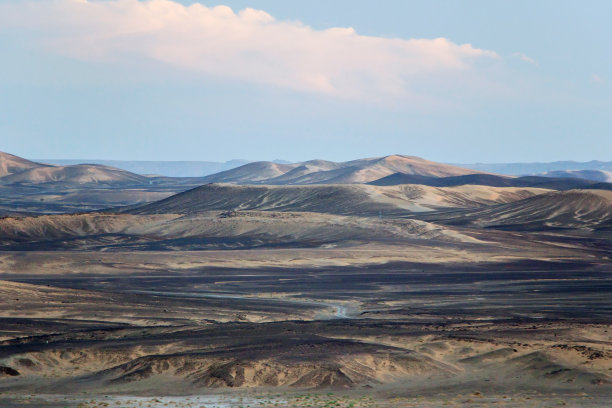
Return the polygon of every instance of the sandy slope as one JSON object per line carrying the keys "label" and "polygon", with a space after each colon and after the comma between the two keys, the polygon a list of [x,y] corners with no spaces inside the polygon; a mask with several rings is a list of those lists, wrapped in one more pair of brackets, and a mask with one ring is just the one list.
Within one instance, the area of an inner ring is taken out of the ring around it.
{"label": "sandy slope", "polygon": [[9,175],[31,169],[41,167],[46,167],[45,165],[33,162],[4,152],[0,152],[0,178]]}

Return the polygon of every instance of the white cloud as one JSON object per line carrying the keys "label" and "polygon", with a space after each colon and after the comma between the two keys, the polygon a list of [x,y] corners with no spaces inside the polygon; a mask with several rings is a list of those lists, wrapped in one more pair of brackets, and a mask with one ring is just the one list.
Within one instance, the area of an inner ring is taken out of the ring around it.
{"label": "white cloud", "polygon": [[76,0],[52,0],[43,2],[30,1],[0,5],[0,27],[11,30],[25,30],[49,51],[82,60],[119,64],[136,64],[143,59],[156,61],[175,68],[207,76],[276,86],[304,92],[322,93],[342,98],[377,101],[389,98],[418,102],[419,98],[427,99],[427,86],[436,86],[435,94],[440,95],[440,87],[453,88],[453,82],[465,82],[457,86],[464,88],[468,77],[478,80],[475,72],[479,62],[497,58],[496,52],[476,48],[469,44],[456,44],[444,38],[428,39],[395,39],[360,35],[350,28],[332,28],[318,31],[297,21],[278,21],[262,10],[247,9],[237,12],[225,6],[209,7],[198,4],[187,6],[168,0],[137,1],[133,0],[98,1]]}
{"label": "white cloud", "polygon": [[591,76],[592,81],[598,83],[603,81],[601,77],[600,76],[596,74],[592,74],[592,78]]}
{"label": "white cloud", "polygon": [[538,63],[532,58],[524,54],[519,52],[516,52],[512,54],[512,56],[518,58],[523,61],[531,64],[538,65]]}

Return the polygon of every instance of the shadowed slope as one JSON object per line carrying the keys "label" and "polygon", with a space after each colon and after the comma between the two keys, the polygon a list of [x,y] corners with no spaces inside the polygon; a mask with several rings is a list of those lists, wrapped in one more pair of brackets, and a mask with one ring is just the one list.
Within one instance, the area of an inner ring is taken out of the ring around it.
{"label": "shadowed slope", "polygon": [[405,184],[420,184],[430,186],[443,187],[464,185],[468,184],[501,187],[517,187],[516,179],[510,177],[487,174],[473,174],[457,176],[443,177],[434,177],[401,173],[395,173],[393,174],[371,182],[367,184],[381,186],[389,186]]}
{"label": "shadowed slope", "polygon": [[515,202],[474,210],[467,210],[454,212],[426,215],[422,219],[453,225],[519,230],[587,229],[594,230],[610,229],[612,219],[612,192],[596,190],[574,190],[570,191],[547,193]]}
{"label": "shadowed slope", "polygon": [[612,190],[612,183],[599,183],[590,179],[573,177],[556,177],[534,176],[515,177],[501,176],[490,174],[473,174],[445,177],[433,177],[400,173],[393,174],[371,182],[367,184],[381,186],[389,186],[405,184],[416,184],[439,187],[445,187],[467,185],[474,185],[500,187],[515,187],[524,188],[528,187],[561,190],[566,190],[588,188],[593,188],[607,190]]}

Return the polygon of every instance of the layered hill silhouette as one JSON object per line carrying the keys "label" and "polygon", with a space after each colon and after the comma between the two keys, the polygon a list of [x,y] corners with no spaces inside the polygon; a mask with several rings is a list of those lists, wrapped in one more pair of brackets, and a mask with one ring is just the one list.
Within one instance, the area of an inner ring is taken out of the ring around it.
{"label": "layered hill silhouette", "polygon": [[436,187],[447,187],[467,185],[473,185],[497,187],[538,188],[560,190],[583,189],[601,189],[612,190],[612,183],[608,183],[605,175],[595,176],[591,174],[580,177],[581,172],[571,176],[564,174],[556,176],[552,174],[516,177],[493,174],[430,161],[411,156],[392,155],[384,157],[363,159],[346,162],[336,162],[317,160],[291,164],[281,164],[273,162],[256,162],[205,177],[201,180],[206,183],[223,183],[261,185],[367,184],[378,186],[390,186],[408,184],[415,184]]}
{"label": "layered hill silhouette", "polygon": [[395,173],[369,183],[370,185],[385,186],[408,184],[416,184],[439,187],[445,187],[467,185],[475,185],[499,187],[515,187],[524,188],[529,187],[560,190],[583,189],[601,189],[612,190],[612,183],[600,182],[590,179],[571,177],[532,176],[514,177],[490,174],[470,174],[457,176],[443,177],[434,177],[419,175],[400,173]]}
{"label": "layered hill silhouette", "polygon": [[345,162],[335,162],[320,160],[315,160],[291,164],[280,164],[272,162],[255,162],[233,169],[205,177],[204,182],[213,183],[257,184],[280,185],[335,184],[358,184],[371,182],[398,172],[405,174],[433,177],[441,177],[456,176],[477,173],[477,171],[462,168],[455,166],[429,161],[413,156],[392,155],[384,157],[362,159]]}
{"label": "layered hill silhouette", "polygon": [[502,163],[473,163],[453,164],[458,166],[476,170],[483,172],[518,176],[550,173],[558,171],[593,170],[612,171],[612,162],[606,162],[594,160],[586,162],[566,161],[544,162]]}
{"label": "layered hill silhouette", "polygon": [[81,164],[82,165],[60,166],[53,166],[37,167],[16,173],[0,178],[0,182],[9,184],[16,183],[38,184],[47,183],[56,183],[60,182],[74,184],[145,184],[149,178],[108,166],[99,165]]}
{"label": "layered hill silhouette", "polygon": [[33,162],[7,153],[0,152],[0,184],[10,185],[15,184],[22,184],[33,185],[53,183],[61,183],[69,185],[106,184],[111,185],[116,184],[120,185],[127,184],[146,184],[150,181],[147,177],[109,166],[94,164],[82,164],[62,166],[56,166]]}
{"label": "layered hill silhouette", "polygon": [[590,180],[598,182],[612,183],[612,171],[602,170],[561,170],[557,171],[552,171],[542,174],[547,177],[566,178],[574,178]]}
{"label": "layered hill silhouette", "polygon": [[539,188],[560,190],[581,189],[612,189],[608,172],[596,170],[553,173],[543,175],[516,177],[484,173],[451,165],[434,162],[411,156],[395,155],[342,162],[315,160],[297,163],[254,162],[204,177],[175,178],[171,177],[149,177],[113,167],[100,164],[52,165],[33,162],[10,154],[0,152],[0,185],[37,185],[48,184],[72,186],[102,185],[111,186],[162,184],[167,186],[186,187],[211,183],[228,183],[242,185],[290,185],[369,184],[377,186],[390,186],[408,184],[415,184],[436,187],[448,187],[470,185],[498,187]]}
{"label": "layered hill silhouette", "polygon": [[125,210],[125,212],[135,214],[191,214],[209,211],[264,211],[307,212],[367,216],[394,216],[403,215],[413,212],[429,211],[442,208],[470,208],[519,200],[543,193],[549,190],[505,188],[475,186],[451,188],[439,188],[407,185],[384,187],[361,185],[267,186],[243,186],[227,184],[209,184],[170,197],[161,201]]}
{"label": "layered hill silhouette", "polygon": [[416,239],[452,242],[475,242],[473,238],[427,222],[409,219],[381,220],[377,218],[326,214],[258,211],[244,211],[232,214],[211,211],[190,215],[168,214],[144,215],[118,214],[97,214],[47,215],[35,217],[0,217],[0,249],[112,249],[149,250],[243,248],[270,247],[319,247],[326,244],[344,245],[353,243],[386,242],[409,242]]}

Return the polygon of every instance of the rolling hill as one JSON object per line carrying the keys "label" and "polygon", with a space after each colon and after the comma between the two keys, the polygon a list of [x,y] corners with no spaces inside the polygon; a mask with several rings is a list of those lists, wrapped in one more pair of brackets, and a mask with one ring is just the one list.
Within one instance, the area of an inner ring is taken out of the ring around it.
{"label": "rolling hill", "polygon": [[149,184],[150,178],[109,166],[94,164],[82,164],[59,166],[37,163],[0,151],[0,184],[7,185],[38,185],[55,183],[68,186],[83,185],[124,185],[133,184],[144,185]]}
{"label": "rolling hill", "polygon": [[568,229],[599,230],[612,230],[612,192],[599,190],[570,190],[572,191],[551,192],[504,204],[495,205],[479,209],[469,209],[458,211],[423,215],[420,219],[448,225],[482,228],[529,231],[544,231]]}
{"label": "rolling hill", "polygon": [[232,214],[211,211],[183,216],[176,214],[139,215],[125,214],[101,214],[47,215],[35,217],[0,217],[0,248],[9,249],[112,249],[149,250],[243,248],[268,247],[319,247],[326,244],[351,245],[355,243],[386,242],[407,242],[418,239],[452,242],[477,242],[477,240],[447,228],[418,220],[403,219],[381,220],[377,218],[305,213],[246,211]]}
{"label": "rolling hill", "polygon": [[366,216],[399,216],[414,212],[430,211],[441,208],[470,208],[518,200],[548,191],[539,189],[526,189],[467,186],[447,188],[439,188],[407,185],[384,187],[352,184],[348,185],[278,186],[242,186],[227,184],[208,184],[170,197],[157,202],[125,210],[133,214],[191,214],[209,211],[275,211],[308,212]]}
{"label": "rolling hill", "polygon": [[48,166],[32,168],[0,178],[0,183],[7,184],[17,184],[15,183],[28,184],[62,183],[69,184],[144,184],[148,183],[148,178],[144,176],[139,175],[111,167],[101,165],[81,164],[80,165],[62,166]]}
{"label": "rolling hill", "polygon": [[22,172],[28,170],[36,168],[44,168],[49,166],[27,160],[17,156],[2,152],[0,152],[0,178],[10,175]]}
{"label": "rolling hill", "polygon": [[246,164],[242,166],[208,176],[203,179],[204,183],[219,182],[242,184],[261,183],[266,180],[273,179],[282,175],[294,168],[294,165],[281,164],[270,162],[261,161]]}
{"label": "rolling hill", "polygon": [[212,183],[257,184],[280,185],[335,184],[356,184],[367,183],[398,172],[408,174],[435,177],[455,176],[475,173],[476,171],[434,162],[411,156],[392,155],[384,157],[362,159],[345,162],[333,162],[321,160],[315,160],[291,164],[280,164],[272,162],[255,162],[233,169],[205,177],[203,182]]}

